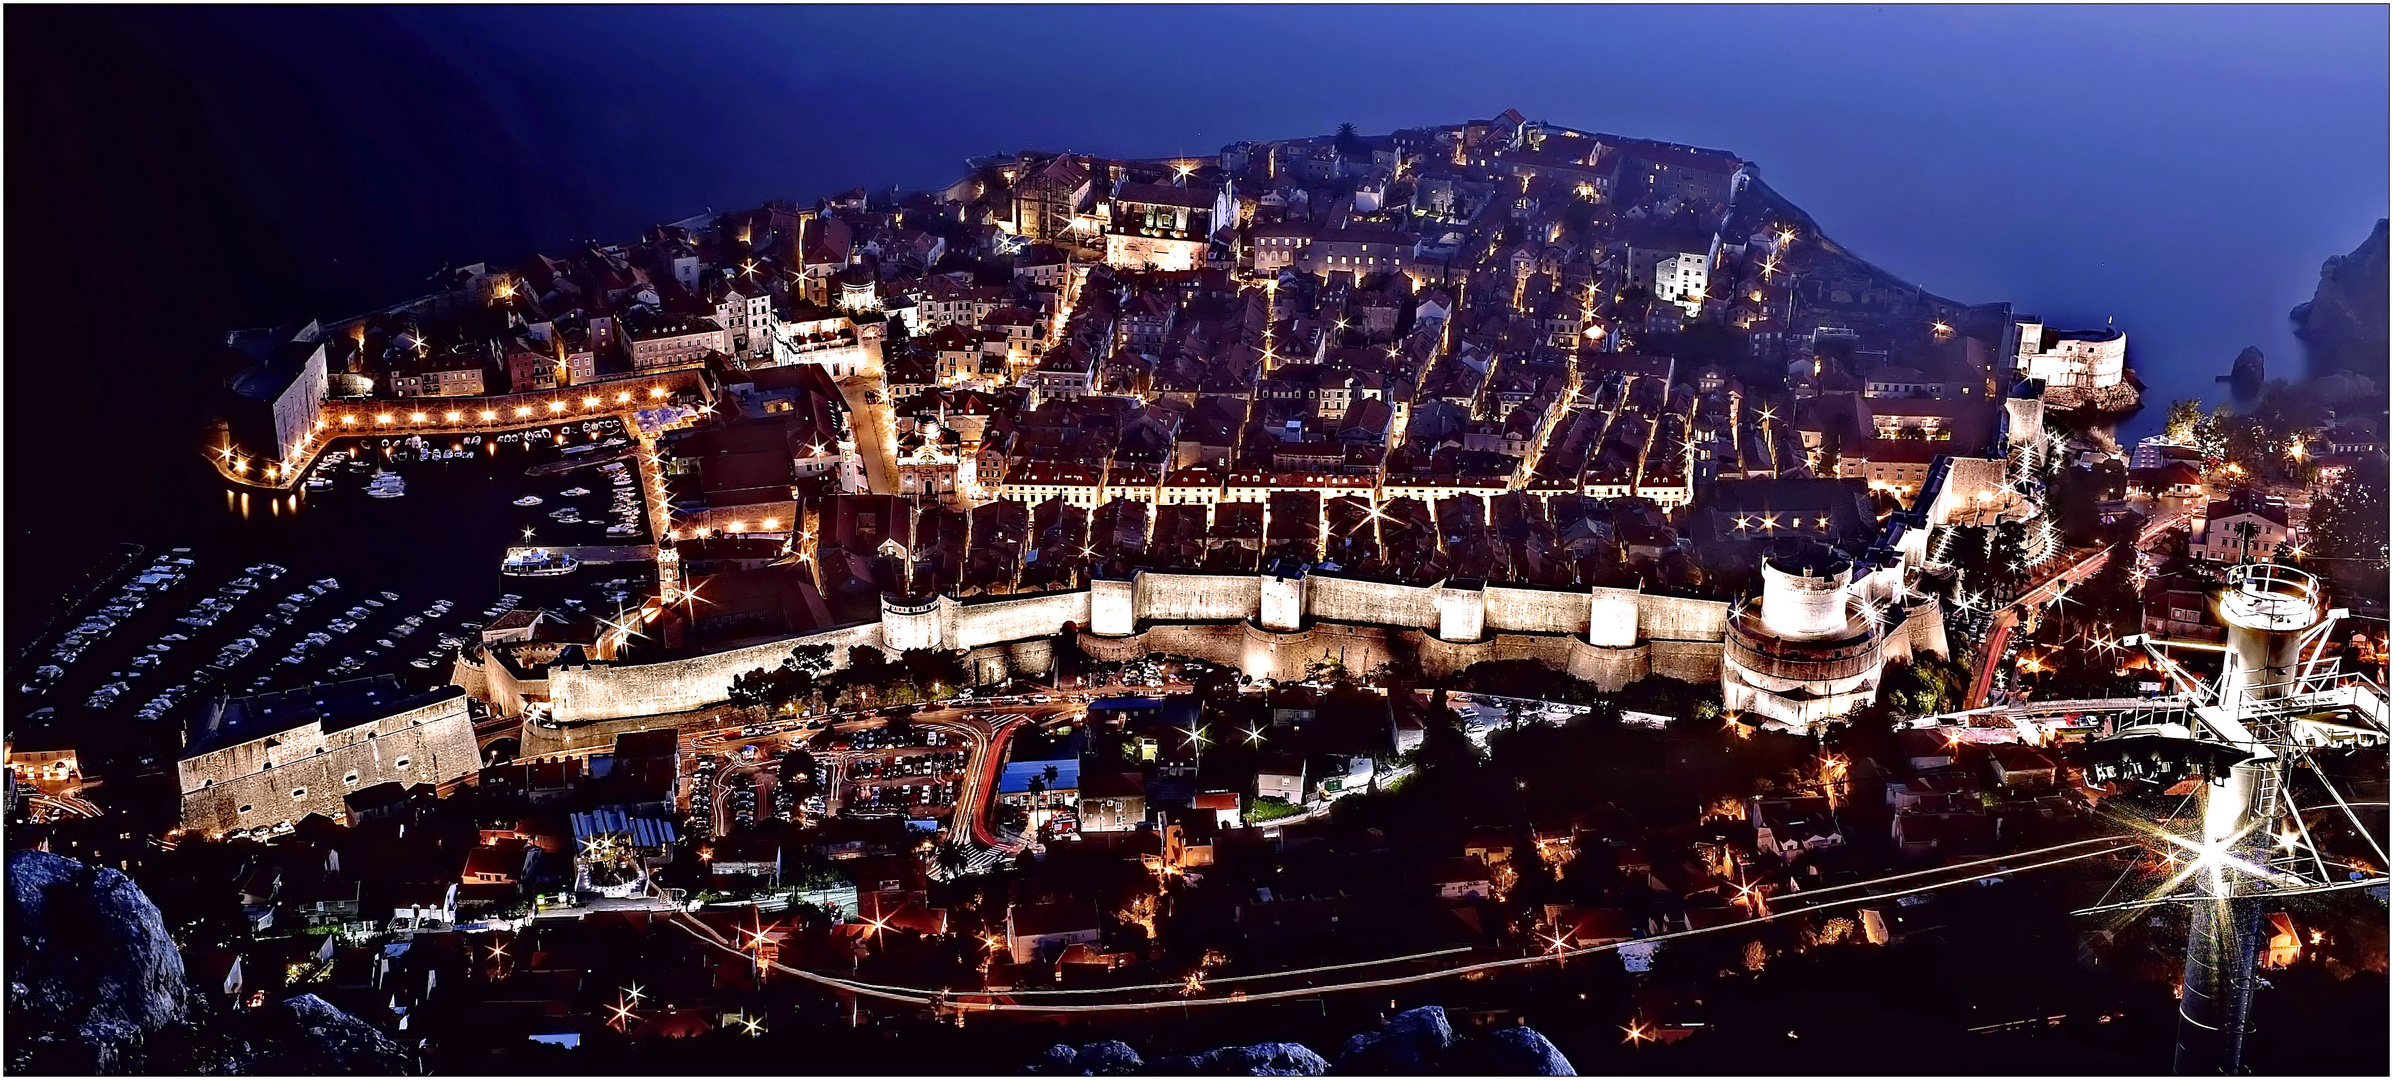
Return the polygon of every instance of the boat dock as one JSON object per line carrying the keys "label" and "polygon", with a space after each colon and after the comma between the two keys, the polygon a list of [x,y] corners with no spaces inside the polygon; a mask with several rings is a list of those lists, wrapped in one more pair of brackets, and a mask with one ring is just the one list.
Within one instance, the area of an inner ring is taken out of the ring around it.
{"label": "boat dock", "polygon": [[635,455],[639,449],[635,444],[527,467],[524,471],[526,475],[541,477],[560,475],[584,468],[597,466],[605,463],[625,460]]}
{"label": "boat dock", "polygon": [[653,563],[657,557],[655,545],[616,545],[582,546],[540,545],[509,547],[504,558],[511,559],[537,551],[566,555],[585,565],[637,562]]}

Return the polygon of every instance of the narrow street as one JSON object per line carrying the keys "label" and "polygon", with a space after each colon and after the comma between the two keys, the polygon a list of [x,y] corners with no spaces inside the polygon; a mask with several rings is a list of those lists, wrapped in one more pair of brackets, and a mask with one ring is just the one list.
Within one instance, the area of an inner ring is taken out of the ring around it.
{"label": "narrow street", "polygon": [[873,494],[898,494],[898,477],[894,427],[883,381],[877,377],[858,376],[840,382],[839,386],[850,410],[857,452],[863,466],[867,492]]}

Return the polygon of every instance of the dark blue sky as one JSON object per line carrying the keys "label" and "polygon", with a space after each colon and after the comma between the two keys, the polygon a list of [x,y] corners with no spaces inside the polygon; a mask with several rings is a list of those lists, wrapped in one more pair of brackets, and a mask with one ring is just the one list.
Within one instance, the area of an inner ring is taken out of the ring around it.
{"label": "dark blue sky", "polygon": [[1312,134],[1349,120],[1369,131],[1515,109],[1570,125],[1737,150],[1853,249],[1937,292],[1963,300],[2007,299],[2057,320],[2120,317],[2144,367],[2221,366],[2245,343],[2285,353],[2284,310],[2307,295],[2320,259],[2354,246],[2387,207],[2387,16],[2384,7],[2011,8],[1784,8],[477,8],[151,13],[147,45],[191,78],[242,198],[286,236],[296,275],[318,289],[415,279],[444,260],[519,256],[525,249],[773,196],[807,198],[856,183],[926,185],[951,180],[965,155],[1037,146],[1134,155],[1205,151],[1233,138]]}
{"label": "dark blue sky", "polygon": [[[1035,147],[1138,156],[1208,151],[1227,141],[1453,121],[1507,109],[1573,126],[1736,150],[1850,248],[1935,292],[1964,301],[2007,300],[2057,322],[2095,324],[2115,315],[2157,397],[2203,390],[2243,345],[2260,344],[2279,373],[2298,366],[2285,311],[2310,295],[2321,259],[2354,247],[2387,209],[2388,12],[2384,7],[936,8],[511,8],[8,9],[12,412],[37,397],[96,420],[126,407],[77,393],[100,363],[163,387],[144,424],[196,399],[190,344],[227,326],[353,310],[402,298],[442,262],[497,259],[775,196],[808,199],[856,184],[926,186],[953,180],[967,155]],[[92,354],[82,320],[120,318],[126,304],[144,313],[140,343]],[[26,357],[59,352],[76,362],[27,368]]]}

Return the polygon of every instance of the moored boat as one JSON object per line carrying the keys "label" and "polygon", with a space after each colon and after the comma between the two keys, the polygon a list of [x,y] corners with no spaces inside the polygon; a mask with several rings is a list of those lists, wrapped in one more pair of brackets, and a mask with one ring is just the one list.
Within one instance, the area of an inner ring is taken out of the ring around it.
{"label": "moored boat", "polygon": [[538,577],[557,576],[571,573],[580,567],[579,560],[568,554],[543,548],[530,548],[513,551],[502,563],[501,573],[512,576]]}

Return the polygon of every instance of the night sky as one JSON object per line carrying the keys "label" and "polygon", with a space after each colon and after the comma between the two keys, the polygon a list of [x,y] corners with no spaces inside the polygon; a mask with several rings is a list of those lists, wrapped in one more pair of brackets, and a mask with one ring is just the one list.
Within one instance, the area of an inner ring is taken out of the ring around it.
{"label": "night sky", "polygon": [[[580,238],[628,239],[642,225],[784,197],[806,201],[853,185],[927,187],[955,179],[966,156],[1033,148],[1131,156],[1211,152],[1227,141],[1324,133],[1347,121],[1368,132],[1518,111],[1572,127],[1735,150],[1851,250],[1937,293],[1966,302],[2005,300],[2063,326],[2117,320],[2156,399],[2205,391],[2243,345],[2259,344],[2279,374],[2298,366],[2285,311],[2310,295],[2322,259],[2352,249],[2387,210],[2387,9],[2245,8],[779,8],[54,9],[7,10],[10,528],[11,575],[124,532],[151,533],[193,505],[188,426],[205,385],[194,358],[224,328],[354,312],[420,294],[424,276],[447,262],[509,261]],[[106,446],[57,439],[54,424],[109,425]]]}

